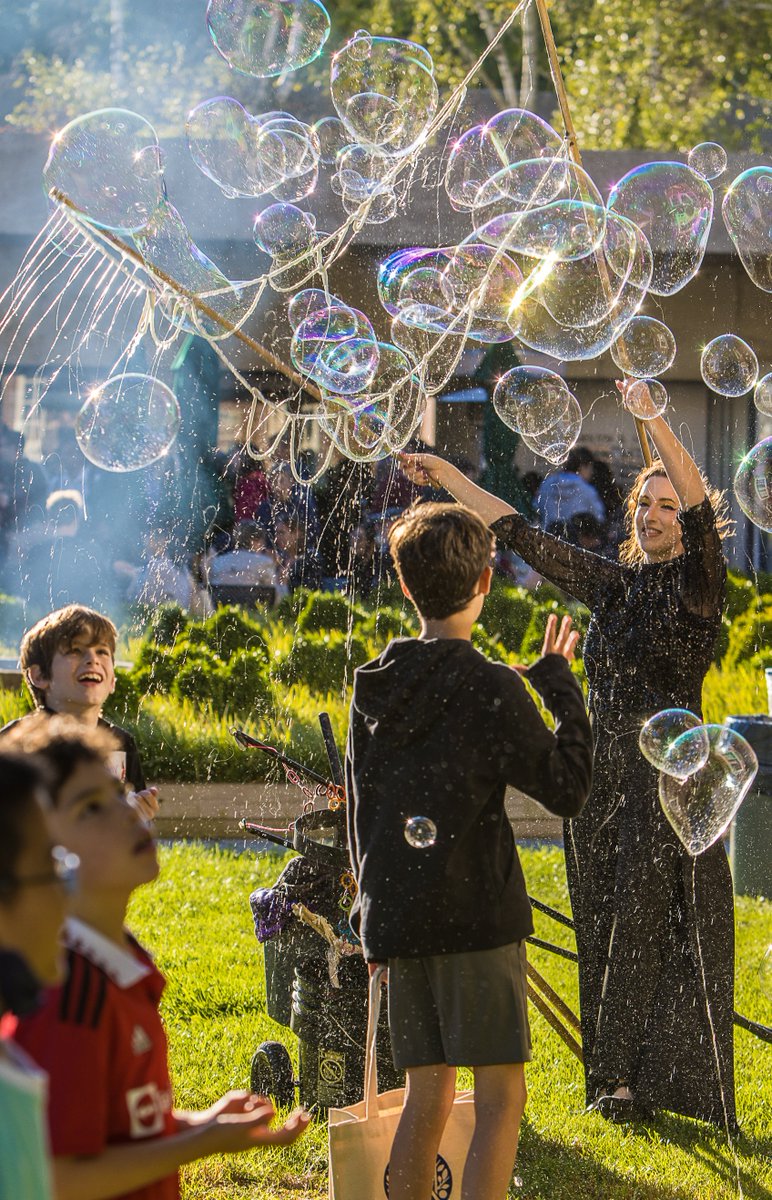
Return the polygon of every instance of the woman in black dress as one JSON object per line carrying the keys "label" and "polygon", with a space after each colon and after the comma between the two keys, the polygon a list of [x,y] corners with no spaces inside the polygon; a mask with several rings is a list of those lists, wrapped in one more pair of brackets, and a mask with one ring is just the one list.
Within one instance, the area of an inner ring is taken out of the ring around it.
{"label": "woman in black dress", "polygon": [[702,686],[720,628],[726,571],[716,514],[698,469],[662,416],[646,422],[660,460],[640,473],[627,500],[632,532],[616,563],[546,534],[435,455],[402,456],[403,469],[416,481],[442,486],[485,518],[500,541],[514,550],[539,573],[592,610],[583,653],[595,739],[594,786],[584,811],[564,827],[567,872],[576,932],[587,1103],[616,1120],[661,1108],[735,1127],[733,1055],[734,914],[732,884],[724,848],[720,841],[695,860],[687,854],[664,816],[658,797],[658,775],[641,754],[637,742],[642,724],[657,711],[678,706],[700,714]]}

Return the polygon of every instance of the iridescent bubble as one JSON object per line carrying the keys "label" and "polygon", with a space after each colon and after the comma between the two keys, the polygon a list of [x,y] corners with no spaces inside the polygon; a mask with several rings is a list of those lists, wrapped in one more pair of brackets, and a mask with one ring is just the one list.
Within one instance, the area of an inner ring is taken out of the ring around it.
{"label": "iridescent bubble", "polygon": [[632,170],[615,185],[609,197],[608,208],[626,217],[639,226],[647,238],[654,254],[654,268],[650,290],[659,295],[671,295],[683,288],[698,271],[705,253],[713,214],[713,191],[705,178],[683,163],[671,162],[658,162],[643,165]]}
{"label": "iridescent bubble", "polygon": [[85,457],[101,469],[116,472],[129,472],[149,466],[167,454],[177,435],[180,424],[180,409],[176,397],[169,387],[148,375],[127,373],[111,378],[90,392],[77,417],[75,428],[77,441]]}
{"label": "iridescent bubble", "polygon": [[710,389],[718,394],[729,397],[739,397],[754,388],[758,378],[758,360],[752,348],[738,336],[731,334],[725,334],[714,339],[705,346],[701,354],[700,369],[703,380]]}
{"label": "iridescent bubble", "polygon": [[373,379],[379,360],[378,344],[371,324],[366,316],[357,310],[345,305],[333,305],[314,311],[297,326],[291,342],[290,357],[295,366],[325,389],[347,397],[365,390]]}
{"label": "iridescent bubble", "polygon": [[696,858],[724,835],[751,786],[758,770],[758,760],[751,746],[741,735],[721,725],[706,725],[682,735],[682,740],[707,736],[709,743],[709,753],[705,764],[682,781],[662,772],[659,779],[659,798],[665,815],[689,854]]}
{"label": "iridescent bubble", "polygon": [[435,845],[438,833],[436,824],[429,818],[421,816],[415,816],[407,819],[405,823],[404,832],[405,839],[412,848],[421,849],[429,848]]}
{"label": "iridescent bubble", "polygon": [[298,254],[305,252],[314,243],[316,222],[314,215],[304,211],[289,203],[278,203],[268,207],[255,217],[253,228],[255,241],[259,248],[271,256]]}
{"label": "iridescent bubble", "polygon": [[350,140],[348,132],[342,121],[337,117],[328,116],[320,119],[312,127],[317,138],[320,150],[320,161],[325,165],[333,165],[336,161],[338,154],[346,148]]}
{"label": "iridescent bubble", "polygon": [[453,303],[453,290],[444,276],[452,254],[450,250],[413,247],[392,252],[380,265],[378,275],[378,289],[381,302],[390,316],[397,316],[409,309],[411,323],[426,328],[442,332],[451,316],[450,310]]}
{"label": "iridescent bubble", "polygon": [[754,392],[754,404],[758,411],[767,416],[772,416],[772,373],[769,373],[762,378],[757,382]]}
{"label": "iridescent bubble", "polygon": [[768,437],[757,444],[744,457],[735,475],[733,487],[738,503],[749,519],[758,527],[767,532],[772,532],[772,437]]}
{"label": "iridescent bubble", "polygon": [[319,56],[330,33],[330,20],[324,5],[317,0],[208,0],[206,18],[210,35],[216,49],[231,67],[241,73],[261,78],[265,78],[296,70]]}
{"label": "iridescent bubble", "polygon": [[409,441],[422,419],[425,408],[425,396],[408,360],[399,348],[387,343],[378,343],[379,360],[374,377],[366,392],[353,397],[335,396],[323,393],[325,416],[320,425],[343,454],[356,461],[372,462],[401,450]]}
{"label": "iridescent bubble", "polygon": [[72,121],[54,136],[44,170],[44,184],[47,195],[56,189],[95,225],[123,234],[132,234],[142,230],[165,195],[160,149],[155,129],[142,117],[125,109],[105,109],[85,114]]}
{"label": "iridescent bubble", "polygon": [[668,394],[666,388],[659,380],[651,379],[638,379],[629,386],[625,394],[625,407],[632,415],[640,420],[652,420],[664,413],[668,404]]}
{"label": "iridescent bubble", "polygon": [[497,382],[492,399],[495,410],[502,421],[511,429],[522,434],[534,436],[556,426],[568,409],[571,393],[565,381],[557,374],[539,366],[518,366],[506,372]]}
{"label": "iridescent bubble", "polygon": [[687,158],[688,166],[698,174],[709,180],[717,178],[726,170],[727,162],[727,154],[722,146],[713,142],[703,142],[693,147],[689,152]]}
{"label": "iridescent bubble", "polygon": [[451,307],[454,312],[468,314],[463,328],[470,339],[491,344],[511,340],[517,331],[517,317],[513,320],[511,315],[512,301],[523,280],[522,272],[512,257],[502,251],[470,240],[464,242],[450,251],[444,278],[452,298]]}
{"label": "iridescent bubble", "polygon": [[225,326],[207,315],[197,306],[166,286],[158,276],[151,274],[160,293],[160,303],[173,323],[195,332],[202,332],[212,339],[230,336],[232,326],[238,326],[250,311],[251,303],[247,294],[238,284],[229,280],[192,240],[180,215],[172,205],[163,200],[157,207],[150,222],[134,236],[135,243],[145,261],[197,296],[226,321]]}
{"label": "iridescent bubble", "polygon": [[734,179],[723,200],[722,213],[725,225],[747,273],[754,284],[764,291],[772,292],[772,166],[759,166],[748,169]]}
{"label": "iridescent bubble", "polygon": [[427,51],[417,44],[392,38],[373,37],[360,29],[333,57],[331,68],[331,95],[335,109],[355,143],[378,148],[387,155],[402,155],[413,149],[420,141],[437,107],[438,93],[433,74],[433,62]]}
{"label": "iridescent bubble", "polygon": [[330,306],[344,304],[337,297],[321,289],[309,288],[301,291],[291,298],[288,304],[288,318],[294,331],[311,314],[322,311]]}
{"label": "iridescent bubble", "polygon": [[525,161],[541,158],[555,159],[561,151],[563,140],[553,127],[537,115],[521,108],[512,108],[500,112],[488,121],[483,130],[482,153],[487,166],[488,177],[505,167]]}
{"label": "iridescent bubble", "polygon": [[614,361],[626,375],[630,375],[640,378],[650,378],[664,373],[673,363],[676,353],[676,342],[670,329],[660,321],[648,316],[635,316],[628,322],[623,331],[611,345],[611,353]]}
{"label": "iridescent bubble", "polygon": [[[689,710],[674,708],[660,711],[645,722],[639,736],[639,747],[643,755],[652,766],[682,781],[706,764],[710,751],[710,742],[702,720]],[[685,745],[680,742],[685,733],[698,730],[694,741]]]}
{"label": "iridescent bubble", "polygon": [[537,434],[522,433],[523,442],[536,454],[557,465],[564,461],[580,435],[582,424],[582,413],[577,398],[569,392],[568,404],[562,416],[547,429]]}

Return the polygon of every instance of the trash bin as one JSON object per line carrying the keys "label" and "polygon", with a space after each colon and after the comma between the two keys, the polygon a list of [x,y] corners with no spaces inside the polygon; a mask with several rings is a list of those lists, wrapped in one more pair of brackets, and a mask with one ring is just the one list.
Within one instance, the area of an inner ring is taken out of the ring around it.
{"label": "trash bin", "polygon": [[754,896],[772,897],[772,717],[759,715],[729,717],[724,724],[748,741],[756,753],[759,763],[759,769],[751,790],[740,807],[732,823],[730,835],[730,859],[735,893]]}

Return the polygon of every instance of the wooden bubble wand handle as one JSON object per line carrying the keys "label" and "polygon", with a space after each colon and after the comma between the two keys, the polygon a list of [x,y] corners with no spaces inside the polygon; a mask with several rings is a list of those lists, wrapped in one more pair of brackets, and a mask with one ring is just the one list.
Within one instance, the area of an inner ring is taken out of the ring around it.
{"label": "wooden bubble wand handle", "polygon": [[[577,166],[581,166],[582,162],[568,100],[548,11],[546,0],[533,0],[537,9],[548,58],[550,71],[566,133],[569,156]],[[645,466],[651,465],[652,455],[645,424],[639,417],[633,417]],[[605,265],[599,257],[599,268],[602,262],[601,277],[602,283],[611,290]]]}

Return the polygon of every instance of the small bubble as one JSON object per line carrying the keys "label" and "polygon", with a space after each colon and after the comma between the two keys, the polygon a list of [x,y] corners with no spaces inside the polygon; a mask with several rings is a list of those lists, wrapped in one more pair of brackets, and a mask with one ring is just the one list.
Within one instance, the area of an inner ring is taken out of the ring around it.
{"label": "small bubble", "polygon": [[429,818],[421,816],[417,816],[406,819],[404,833],[405,839],[410,846],[417,849],[426,849],[435,845],[437,837],[437,828],[434,822]]}

